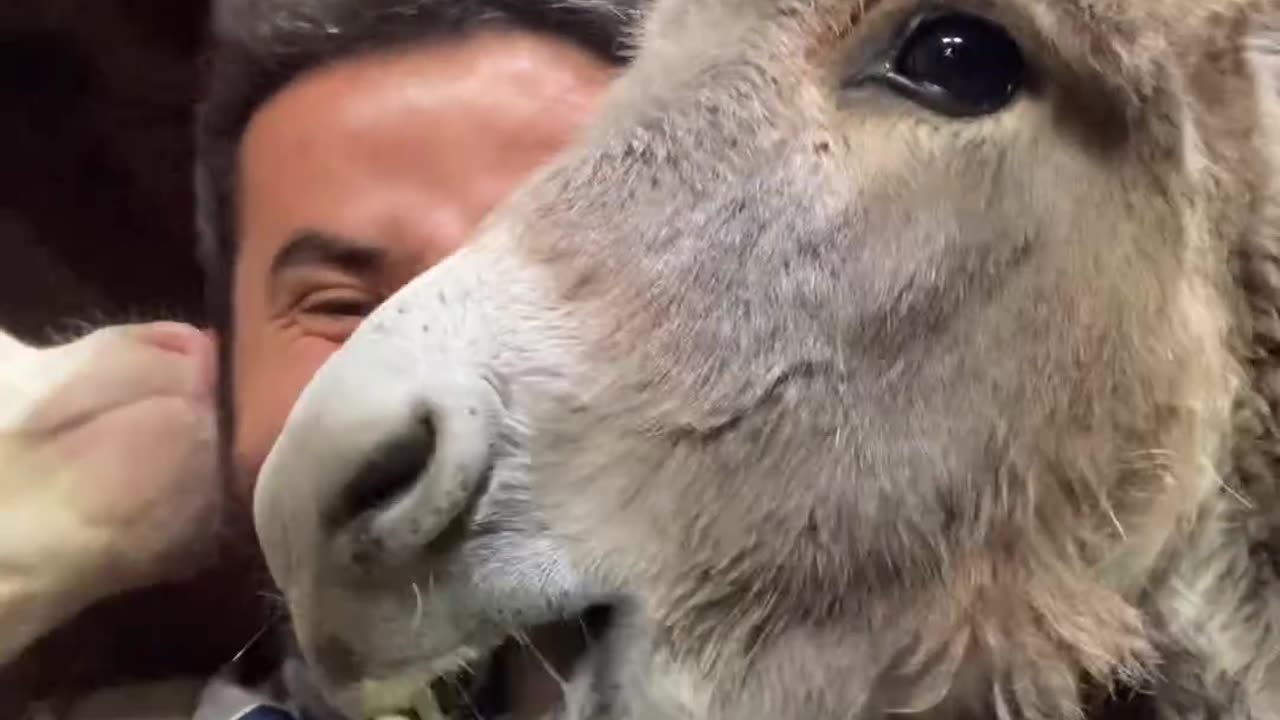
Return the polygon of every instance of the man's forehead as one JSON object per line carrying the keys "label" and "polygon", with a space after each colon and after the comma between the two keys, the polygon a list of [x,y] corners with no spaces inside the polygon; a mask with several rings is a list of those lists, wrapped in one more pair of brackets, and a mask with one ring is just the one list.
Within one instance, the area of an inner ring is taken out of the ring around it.
{"label": "man's forehead", "polygon": [[612,67],[565,40],[524,31],[484,31],[455,39],[393,49],[344,58],[301,75],[264,103],[251,119],[245,137],[246,152],[250,152],[256,136],[270,129],[290,135],[301,129],[299,116],[305,116],[306,129],[328,133],[341,129],[360,132],[390,121],[405,119],[418,112],[457,109],[461,106],[480,106],[504,89],[517,88],[529,95],[571,92],[573,87],[602,87],[612,76]]}
{"label": "man's forehead", "polygon": [[[502,199],[494,195],[526,174],[554,148],[562,147],[586,120],[612,74],[612,66],[563,40],[524,32],[488,31],[447,43],[434,43],[349,58],[299,77],[259,109],[248,126],[240,147],[238,193],[242,258],[256,257],[250,264],[257,268],[301,233],[315,240],[315,231],[369,245],[430,246],[432,257],[446,249],[471,217]],[[345,247],[338,253],[310,242],[295,246],[308,252],[287,255],[308,263],[285,262],[284,268],[354,256]],[[337,264],[366,270],[374,266],[364,260]]]}

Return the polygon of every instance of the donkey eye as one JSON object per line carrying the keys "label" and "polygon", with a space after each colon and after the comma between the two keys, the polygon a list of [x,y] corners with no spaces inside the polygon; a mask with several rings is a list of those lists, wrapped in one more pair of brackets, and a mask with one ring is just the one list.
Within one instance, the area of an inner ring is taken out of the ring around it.
{"label": "donkey eye", "polygon": [[969,117],[993,113],[1007,106],[1022,88],[1026,71],[1024,59],[1018,45],[1003,28],[977,16],[956,13],[929,18],[916,25],[900,46],[888,69],[886,79],[891,87],[934,111],[954,117]]}

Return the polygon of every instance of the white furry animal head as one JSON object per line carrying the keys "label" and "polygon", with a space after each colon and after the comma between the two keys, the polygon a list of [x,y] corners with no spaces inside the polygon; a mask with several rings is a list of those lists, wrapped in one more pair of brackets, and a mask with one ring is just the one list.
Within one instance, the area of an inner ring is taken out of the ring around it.
{"label": "white furry animal head", "polygon": [[0,662],[11,658],[29,642],[94,601],[123,590],[182,577],[200,567],[209,556],[224,497],[217,477],[211,388],[212,342],[196,329],[173,322],[107,327],[65,344],[48,347],[28,346],[0,330]]}
{"label": "white furry animal head", "polygon": [[1280,294],[1280,123],[1269,29],[1278,7],[1250,0],[656,0],[646,19],[635,60],[588,137],[493,216],[469,247],[412,282],[371,316],[303,393],[256,489],[256,523],[273,574],[288,598],[301,646],[348,712],[372,711],[454,671],[531,625],[606,605],[613,619],[571,681],[563,717],[767,719],[879,718],[908,709],[928,718],[1102,718],[1133,702],[1163,717],[1271,717],[1280,712],[1280,592],[1273,569]]}

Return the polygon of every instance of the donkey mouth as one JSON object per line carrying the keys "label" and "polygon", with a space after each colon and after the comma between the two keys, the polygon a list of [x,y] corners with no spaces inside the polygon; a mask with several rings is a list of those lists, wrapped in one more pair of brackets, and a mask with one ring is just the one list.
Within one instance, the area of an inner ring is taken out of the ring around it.
{"label": "donkey mouth", "polygon": [[410,683],[408,697],[385,698],[376,711],[364,713],[369,720],[539,720],[578,715],[566,713],[567,704],[572,701],[566,696],[566,689],[588,673],[588,650],[607,633],[610,625],[611,607],[595,605],[573,619],[533,627],[514,633],[477,661],[470,662],[425,682]]}

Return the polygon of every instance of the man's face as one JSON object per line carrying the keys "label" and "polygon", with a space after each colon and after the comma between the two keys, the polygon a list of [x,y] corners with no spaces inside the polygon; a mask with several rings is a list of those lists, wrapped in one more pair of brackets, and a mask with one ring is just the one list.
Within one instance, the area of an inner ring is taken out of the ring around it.
{"label": "man's face", "polygon": [[490,209],[510,193],[532,171],[564,147],[589,116],[610,77],[611,67],[557,40],[536,35],[503,33],[471,36],[458,41],[345,60],[298,78],[257,111],[247,130],[240,155],[239,252],[234,277],[233,371],[236,430],[234,439],[238,493],[247,501],[259,470],[298,395],[315,372],[375,306],[408,281],[455,250]]}

